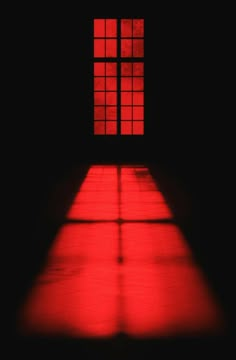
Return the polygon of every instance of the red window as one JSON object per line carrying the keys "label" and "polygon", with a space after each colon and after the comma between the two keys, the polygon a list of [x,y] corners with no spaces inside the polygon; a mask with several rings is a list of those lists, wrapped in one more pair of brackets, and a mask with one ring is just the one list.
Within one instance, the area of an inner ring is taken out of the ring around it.
{"label": "red window", "polygon": [[144,19],[94,19],[94,135],[144,135]]}

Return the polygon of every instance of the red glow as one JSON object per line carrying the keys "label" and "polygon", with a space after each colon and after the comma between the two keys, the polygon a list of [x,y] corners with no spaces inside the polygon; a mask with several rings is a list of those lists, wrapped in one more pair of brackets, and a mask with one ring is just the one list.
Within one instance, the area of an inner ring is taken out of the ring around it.
{"label": "red glow", "polygon": [[121,108],[121,120],[131,120],[132,118],[132,107],[126,106],[124,107],[123,105]]}
{"label": "red glow", "polygon": [[98,135],[104,135],[105,133],[105,121],[94,121],[94,133]]}
{"label": "red glow", "polygon": [[121,57],[132,57],[132,40],[130,39],[123,39],[125,40],[121,40]]}
{"label": "red glow", "polygon": [[106,92],[106,104],[109,105],[116,105],[117,103],[117,93],[115,92]]}
{"label": "red glow", "polygon": [[[178,226],[172,223],[173,215],[147,168],[143,166],[97,166],[91,167],[75,198],[67,216],[67,220],[78,220],[83,222],[72,224],[68,223],[60,228],[49,252],[44,270],[37,278],[20,315],[20,329],[25,333],[36,333],[85,337],[102,337],[113,336],[122,331],[132,337],[152,337],[219,332],[223,323],[222,314],[200,270],[195,263],[193,256],[184,236]],[[96,121],[94,125],[99,124],[105,128],[105,122]],[[107,121],[106,127],[110,123],[115,126],[117,122]],[[159,223],[164,219],[171,223]],[[82,221],[95,221],[89,224]],[[152,224],[145,220],[153,220]],[[123,121],[122,126],[128,122]]]}
{"label": "red glow", "polygon": [[105,92],[94,92],[94,105],[105,105]]}
{"label": "red glow", "polygon": [[117,79],[114,77],[106,77],[106,90],[108,91],[112,91],[116,90],[117,86]]}
{"label": "red glow", "polygon": [[132,93],[130,92],[126,92],[122,91],[121,94],[121,105],[132,105]]}
{"label": "red glow", "polygon": [[132,121],[122,121],[121,124],[121,134],[124,135],[131,135],[132,133]]}
{"label": "red glow", "polygon": [[121,80],[121,90],[132,90],[132,77],[122,77]]}
{"label": "red glow", "polygon": [[95,106],[94,109],[94,119],[97,120],[104,120],[105,118],[105,107],[103,106]]}
{"label": "red glow", "polygon": [[95,19],[94,22],[94,37],[105,37],[105,20],[103,19]]}
{"label": "red glow", "polygon": [[105,63],[95,62],[94,65],[94,75],[97,76],[105,76]]}
{"label": "red glow", "polygon": [[100,90],[104,91],[105,89],[105,77],[95,77],[94,80],[94,90],[100,91],[98,90]]}
{"label": "red glow", "polygon": [[[125,311],[126,325],[124,331],[131,335],[141,337],[151,337],[203,333],[213,332],[218,330],[221,325],[221,314],[215,303],[210,293],[198,268],[193,264],[177,264],[168,260],[167,263],[154,265],[149,264],[127,265],[124,269],[124,277]],[[145,287],[145,291],[141,290]]]}
{"label": "red glow", "polygon": [[132,20],[130,19],[122,19],[121,22],[121,37],[132,37]]}
{"label": "red glow", "polygon": [[133,20],[133,37],[144,37],[144,20],[142,19],[137,19]]}
{"label": "red glow", "polygon": [[109,76],[116,76],[117,74],[117,64],[115,63],[106,63],[106,75]]}
{"label": "red glow", "polygon": [[103,39],[95,39],[94,42],[94,56],[97,57],[105,57],[105,40]]}
{"label": "red glow", "polygon": [[133,105],[143,105],[144,103],[144,93],[142,92],[134,92],[133,95]]}
{"label": "red glow", "polygon": [[133,75],[136,76],[143,76],[144,74],[144,64],[139,62],[135,63],[133,63]]}
{"label": "red glow", "polygon": [[143,77],[134,77],[133,80],[133,90],[138,91],[143,90],[144,88],[144,81]]}
{"label": "red glow", "polygon": [[106,40],[106,57],[117,57],[117,40],[113,39],[111,40]]}
{"label": "red glow", "polygon": [[133,109],[133,118],[136,120],[143,120],[144,118],[144,107],[142,106],[134,106]]}
{"label": "red glow", "polygon": [[114,121],[107,121],[106,124],[106,134],[112,135],[116,135],[117,133],[117,123]]}
{"label": "red glow", "polygon": [[106,22],[106,37],[116,37],[117,35],[117,20],[115,19],[107,19]]}

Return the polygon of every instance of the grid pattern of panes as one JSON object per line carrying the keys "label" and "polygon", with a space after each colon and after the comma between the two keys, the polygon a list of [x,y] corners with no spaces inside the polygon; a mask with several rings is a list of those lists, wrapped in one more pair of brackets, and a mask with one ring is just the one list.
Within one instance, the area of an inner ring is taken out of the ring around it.
{"label": "grid pattern of panes", "polygon": [[94,19],[94,56],[95,60],[94,65],[94,135],[144,135],[144,64],[143,60],[144,54],[144,19],[123,19],[119,20],[113,19]]}

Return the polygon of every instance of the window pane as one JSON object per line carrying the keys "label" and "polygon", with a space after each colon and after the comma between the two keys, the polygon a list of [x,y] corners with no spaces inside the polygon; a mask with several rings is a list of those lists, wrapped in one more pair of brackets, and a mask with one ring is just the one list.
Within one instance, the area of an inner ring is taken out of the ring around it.
{"label": "window pane", "polygon": [[117,118],[117,108],[113,106],[107,106],[106,109],[106,120],[116,120]]}
{"label": "window pane", "polygon": [[144,122],[142,121],[134,121],[133,124],[133,134],[138,135],[143,135],[144,133]]}
{"label": "window pane", "polygon": [[134,77],[133,80],[133,90],[138,91],[140,91],[144,89],[144,84],[143,77]]}
{"label": "window pane", "polygon": [[132,90],[132,77],[122,77],[121,80],[121,90]]}
{"label": "window pane", "polygon": [[117,35],[117,20],[113,19],[107,19],[106,22],[106,37],[116,37]]}
{"label": "window pane", "polygon": [[106,57],[116,57],[117,55],[117,40],[111,39],[113,40],[108,39],[110,40],[106,40]]}
{"label": "window pane", "polygon": [[117,133],[117,125],[115,121],[110,121],[106,122],[106,134],[112,135],[116,135]]}
{"label": "window pane", "polygon": [[124,105],[132,105],[132,92],[121,92],[121,104]]}
{"label": "window pane", "polygon": [[121,124],[121,134],[124,135],[128,135],[132,134],[132,121],[122,121]]}
{"label": "window pane", "polygon": [[97,105],[105,105],[105,92],[94,92],[94,104]]}
{"label": "window pane", "polygon": [[143,105],[144,103],[144,93],[142,92],[134,92],[133,95],[133,105]]}
{"label": "window pane", "polygon": [[105,107],[103,106],[95,106],[94,109],[94,119],[97,120],[105,120]]}
{"label": "window pane", "polygon": [[116,90],[117,86],[117,78],[115,77],[106,77],[106,90]]}
{"label": "window pane", "polygon": [[105,77],[95,77],[94,80],[94,88],[95,92],[97,90],[103,90],[104,92],[105,88]]}
{"label": "window pane", "polygon": [[134,106],[133,109],[133,119],[136,120],[143,120],[144,118],[144,110],[143,106]]}
{"label": "window pane", "polygon": [[94,42],[94,57],[105,57],[105,40],[103,39],[95,39]]}
{"label": "window pane", "polygon": [[117,103],[117,93],[115,92],[106,92],[106,104],[109,105],[116,105]]}
{"label": "window pane", "polygon": [[121,120],[132,120],[132,107],[128,106],[122,106],[121,109]]}
{"label": "window pane", "polygon": [[94,37],[105,37],[105,20],[103,19],[95,19],[94,22]]}
{"label": "window pane", "polygon": [[133,20],[133,37],[144,37],[144,20],[142,19],[137,19]]}
{"label": "window pane", "polygon": [[132,76],[132,63],[121,63],[121,75],[124,76]]}
{"label": "window pane", "polygon": [[121,57],[132,57],[132,40],[128,39],[124,39],[126,40],[121,40]]}
{"label": "window pane", "polygon": [[132,37],[132,20],[128,19],[122,19],[121,22],[121,37]]}
{"label": "window pane", "polygon": [[105,134],[105,121],[95,121],[94,124],[94,134],[98,135],[102,135]]}
{"label": "window pane", "polygon": [[117,64],[115,63],[106,63],[106,76],[116,76],[117,74]]}
{"label": "window pane", "polygon": [[94,75],[97,76],[105,76],[105,63],[96,62],[95,64],[94,62]]}
{"label": "window pane", "polygon": [[143,76],[144,74],[144,64],[140,62],[135,62],[137,63],[133,63],[133,75],[136,76]]}
{"label": "window pane", "polygon": [[144,55],[144,42],[145,41],[137,39],[139,40],[133,40],[133,57],[143,57]]}

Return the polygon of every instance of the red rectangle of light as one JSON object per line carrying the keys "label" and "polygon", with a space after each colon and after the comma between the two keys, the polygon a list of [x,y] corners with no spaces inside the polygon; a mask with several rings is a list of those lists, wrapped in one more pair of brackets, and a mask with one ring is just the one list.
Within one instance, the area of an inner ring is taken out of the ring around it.
{"label": "red rectangle of light", "polygon": [[132,57],[132,40],[128,39],[125,39],[121,40],[121,57]]}
{"label": "red rectangle of light", "polygon": [[94,57],[105,57],[105,40],[103,39],[94,39]]}
{"label": "red rectangle of light", "polygon": [[106,22],[106,37],[109,38],[115,38],[117,35],[117,20],[115,19],[107,19]]}
{"label": "red rectangle of light", "polygon": [[103,19],[94,19],[94,37],[105,37],[105,20]]}
{"label": "red rectangle of light", "polygon": [[133,34],[132,33],[132,19],[122,19],[121,22],[121,37],[124,37],[131,38]]}
{"label": "red rectangle of light", "polygon": [[107,39],[106,42],[106,55],[103,56],[114,58],[115,57],[117,57],[117,40],[115,39]]}

